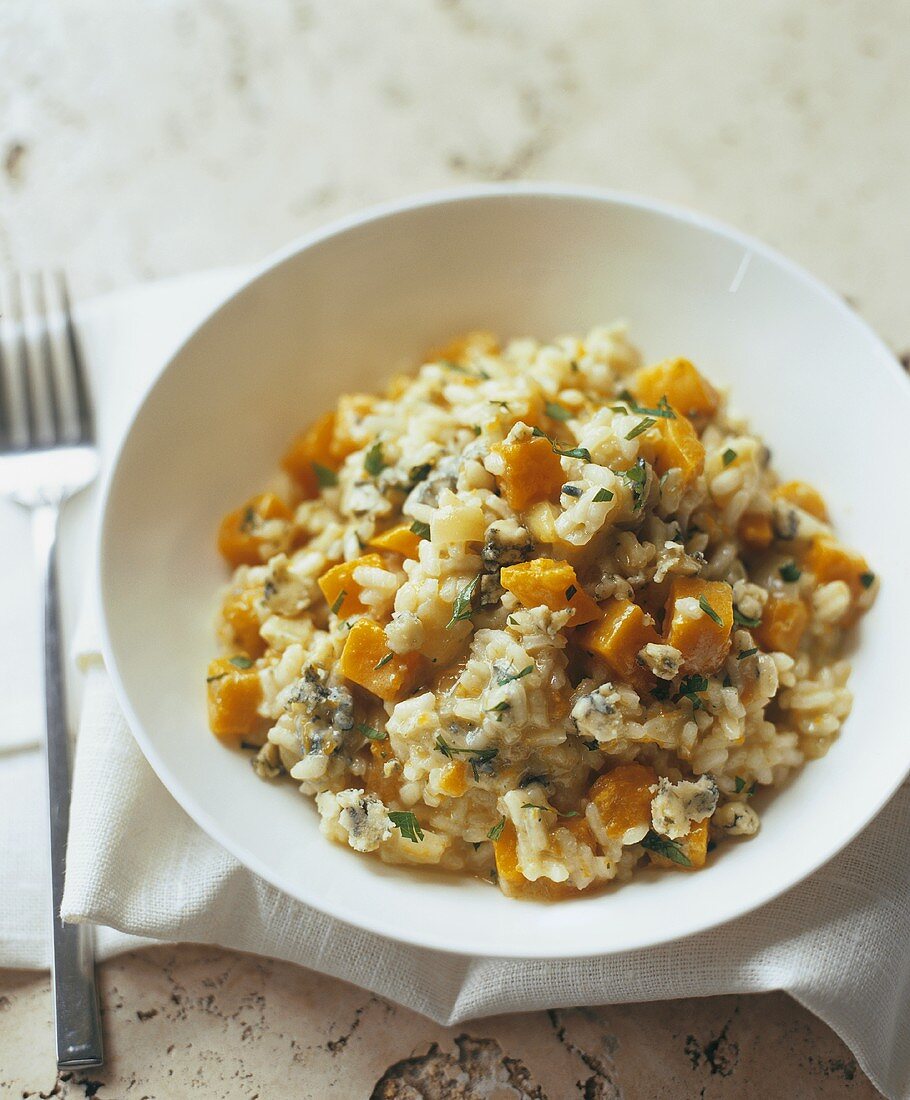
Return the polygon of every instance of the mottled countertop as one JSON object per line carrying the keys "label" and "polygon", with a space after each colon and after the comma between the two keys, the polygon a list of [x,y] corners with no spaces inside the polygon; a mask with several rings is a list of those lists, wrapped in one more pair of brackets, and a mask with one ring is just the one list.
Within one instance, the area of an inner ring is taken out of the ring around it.
{"label": "mottled countertop", "polygon": [[[0,6],[0,267],[65,266],[80,296],[194,268],[251,261],[325,220],[382,199],[452,183],[522,178],[594,183],[683,203],[737,224],[782,249],[837,288],[903,356],[910,350],[905,271],[910,242],[905,193],[910,172],[910,107],[906,63],[910,8],[903,0],[770,0],[754,5],[670,0],[562,0],[558,5],[509,0],[290,0],[166,0],[143,6],[100,0],[5,0]],[[285,964],[183,945],[127,954],[100,967],[109,1060],[98,1072],[56,1075],[47,977],[0,972],[0,1095],[14,1097],[351,1097],[617,1098],[872,1097],[877,1095],[837,1036],[781,993],[499,1017],[446,1029],[356,989]]]}

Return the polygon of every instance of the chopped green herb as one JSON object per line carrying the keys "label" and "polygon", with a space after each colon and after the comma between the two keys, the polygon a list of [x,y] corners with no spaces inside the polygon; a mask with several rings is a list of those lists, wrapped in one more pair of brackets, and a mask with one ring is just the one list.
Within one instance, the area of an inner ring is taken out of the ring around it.
{"label": "chopped green herb", "polygon": [[713,621],[718,625],[723,626],[722,620],[718,613],[712,608],[706,597],[703,595],[699,597],[699,606],[704,613]]}
{"label": "chopped green herb", "polygon": [[573,359],[570,363],[570,370],[573,372],[578,372],[580,368],[578,362]]}
{"label": "chopped green herb", "polygon": [[430,524],[415,520],[410,527],[410,531],[418,536],[422,539],[429,539],[430,535]]}
{"label": "chopped green herb", "polygon": [[558,814],[562,818],[571,818],[575,817],[580,816],[580,811],[576,810],[571,810],[566,812]]}
{"label": "chopped green herb", "polygon": [[656,408],[650,408],[638,404],[628,389],[623,389],[619,394],[620,399],[627,403],[632,412],[642,415],[667,419],[675,419],[676,415],[669,403],[666,395],[662,395]]}
{"label": "chopped green herb", "polygon": [[391,661],[394,655],[391,651],[382,657],[376,664],[374,667],[374,670],[378,670],[382,668]]}
{"label": "chopped green herb", "polygon": [[698,693],[706,690],[708,686],[708,681],[705,677],[698,674],[694,674],[684,678],[680,686],[678,693],[673,697],[673,701],[677,702],[684,697],[689,699],[694,709],[699,709],[699,707],[703,707],[703,703]]}
{"label": "chopped green herb", "polygon": [[466,374],[468,373],[467,368],[453,360],[441,360],[441,364],[449,369],[457,372]]}
{"label": "chopped green herb", "polygon": [[722,686],[726,688],[732,686],[732,681],[730,676],[727,674],[723,677]]}
{"label": "chopped green herb", "polygon": [[545,405],[545,411],[547,416],[558,421],[567,421],[573,415],[571,411],[561,404],[554,402],[547,402]]}
{"label": "chopped green herb", "polygon": [[386,466],[381,441],[377,440],[370,448],[365,456],[364,463],[365,470],[373,477],[377,477]]}
{"label": "chopped green herb", "polygon": [[472,426],[473,433],[474,431],[475,436],[480,436],[482,432],[481,426],[476,424]]}
{"label": "chopped green herb", "polygon": [[385,731],[380,731],[364,723],[357,723],[356,728],[363,736],[372,741],[381,741],[386,740],[388,736]]}
{"label": "chopped green herb", "polygon": [[206,683],[212,683],[218,681],[223,678],[228,674],[226,673],[222,673],[220,674],[206,677]]}
{"label": "chopped green herb", "polygon": [[735,606],[733,609],[733,619],[736,624],[748,628],[754,628],[760,625],[761,617],[753,618],[743,615]]}
{"label": "chopped green herb", "polygon": [[624,471],[619,471],[619,476],[623,477],[630,485],[633,498],[633,511],[638,511],[642,506],[645,489],[647,485],[647,471],[644,461],[641,457],[635,465]]}
{"label": "chopped green herb", "polygon": [[238,669],[248,669],[253,666],[253,662],[249,657],[242,655],[235,655],[229,659],[231,664]]}
{"label": "chopped green herb", "polygon": [[641,846],[681,866],[692,866],[691,861],[682,849],[678,841],[663,837],[651,829],[641,841]]}
{"label": "chopped green herb", "polygon": [[591,457],[590,453],[587,448],[578,447],[567,449],[561,449],[553,444],[553,450],[555,454],[565,457],[581,459],[586,462],[591,462]]}
{"label": "chopped green herb", "polygon": [[599,488],[593,499],[593,503],[600,503],[612,500],[614,496],[613,492],[604,488]]}
{"label": "chopped green herb", "polygon": [[737,775],[735,778],[735,793],[741,793],[744,789],[746,785],[746,781],[742,777]]}
{"label": "chopped green herb", "polygon": [[612,411],[624,415],[628,415],[629,410],[626,406],[622,405],[615,405],[610,407]]}
{"label": "chopped green herb", "polygon": [[240,528],[243,533],[249,533],[252,529],[256,520],[256,514],[254,508],[251,506],[247,506],[242,517]]}
{"label": "chopped green herb", "polygon": [[537,804],[529,803],[524,803],[521,808],[524,809],[534,809],[538,810],[542,812],[557,812],[549,807],[545,807]]}
{"label": "chopped green herb", "polygon": [[491,828],[487,835],[490,840],[497,841],[500,839],[506,820],[505,816],[501,816],[499,822]]}
{"label": "chopped green herb", "polygon": [[491,708],[487,709],[486,713],[496,712],[501,713],[510,709],[511,705],[508,701],[503,700]]}
{"label": "chopped green herb", "polygon": [[410,811],[390,811],[388,815],[394,826],[399,829],[403,837],[415,843],[424,840],[424,834],[414,813]]}
{"label": "chopped green herb", "polygon": [[499,685],[505,685],[509,683],[520,679],[530,674],[534,669],[535,665],[531,664],[514,674],[509,674],[504,676],[500,676],[497,681]]}
{"label": "chopped green herb", "polygon": [[859,577],[860,582],[865,589],[867,589],[875,582],[875,574],[872,572],[862,572]]}
{"label": "chopped green herb", "polygon": [[752,648],[740,651],[737,657],[737,660],[741,661],[751,656],[755,655],[758,651],[757,647]]}
{"label": "chopped green herb", "polygon": [[662,681],[655,686],[651,691],[652,696],[659,701],[664,701],[668,699],[670,691],[670,685],[666,682]]}
{"label": "chopped green herb", "polygon": [[576,585],[570,585],[565,592],[565,597],[567,601],[571,601],[578,591]]}
{"label": "chopped green herb", "polygon": [[432,469],[431,464],[426,463],[413,467],[409,472],[409,480],[413,486],[426,479]]}
{"label": "chopped green herb", "polygon": [[729,466],[738,456],[737,452],[731,448],[727,448],[722,455],[722,459],[724,467]]}
{"label": "chopped green herb", "polygon": [[784,581],[792,583],[798,581],[801,575],[801,570],[796,566],[795,562],[789,562],[779,568],[779,573]]}
{"label": "chopped green herb", "polygon": [[437,735],[435,746],[445,756],[451,759],[455,753],[472,756],[472,763],[488,763],[498,755],[498,748],[482,748],[456,747],[448,744],[441,735]]}
{"label": "chopped green herb", "polygon": [[337,474],[332,470],[325,466],[317,462],[313,461],[311,465],[319,486],[323,488],[336,486],[338,482]]}
{"label": "chopped green herb", "polygon": [[453,606],[452,616],[447,625],[447,629],[452,627],[458,622],[470,619],[473,612],[472,600],[480,578],[480,573],[466,585],[456,596]]}
{"label": "chopped green herb", "polygon": [[652,417],[645,417],[625,435],[626,440],[631,440],[648,430],[656,424],[656,419]]}
{"label": "chopped green herb", "polygon": [[333,603],[330,609],[332,613],[337,614],[342,606],[347,595],[347,591],[343,589]]}

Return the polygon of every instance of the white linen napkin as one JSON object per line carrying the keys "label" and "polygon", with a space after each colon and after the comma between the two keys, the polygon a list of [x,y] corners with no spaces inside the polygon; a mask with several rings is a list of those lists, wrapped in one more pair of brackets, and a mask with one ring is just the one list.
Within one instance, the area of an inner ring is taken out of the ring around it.
{"label": "white linen napkin", "polygon": [[[358,930],[291,900],[244,868],[199,829],[163,788],[129,733],[99,656],[92,653],[91,615],[80,638],[84,666],[64,912],[66,919],[97,924],[101,958],[150,939],[205,942],[281,958],[358,984],[445,1023],[506,1011],[784,989],[828,1022],[851,1047],[864,1070],[888,1097],[910,1098],[910,863],[905,852],[910,830],[910,787],[905,785],[877,819],[848,849],[807,881],[755,913],[713,931],[646,951],[565,962],[474,959],[410,948]],[[229,271],[103,300],[79,316],[93,370],[106,453],[155,370],[186,330],[238,277]],[[0,965],[46,966],[45,836],[40,753],[27,745],[34,732],[15,734],[20,715],[0,694],[0,723],[10,734],[0,752]],[[66,552],[73,548],[72,578],[86,562],[85,509],[73,517]],[[15,644],[0,638],[0,653],[21,665],[21,636]]]}

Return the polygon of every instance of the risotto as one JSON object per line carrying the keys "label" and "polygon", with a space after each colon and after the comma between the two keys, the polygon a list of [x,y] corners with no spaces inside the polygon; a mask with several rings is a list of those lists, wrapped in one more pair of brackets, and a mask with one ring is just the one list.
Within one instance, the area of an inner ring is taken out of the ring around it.
{"label": "risotto", "polygon": [[621,324],[545,344],[522,338],[502,348],[490,334],[475,333],[432,355],[413,376],[396,376],[382,395],[348,394],[292,443],[274,485],[223,519],[217,544],[233,571],[217,623],[223,655],[210,664],[207,682],[211,729],[221,740],[253,751],[252,766],[263,780],[290,779],[315,802],[326,838],[390,863],[430,865],[488,879],[515,898],[563,899],[630,875],[642,864],[685,873],[703,867],[717,843],[759,831],[754,795],[827,749],[849,711],[848,665],[838,656],[844,634],[873,602],[879,583],[863,558],[836,541],[820,493],[802,481],[778,482],[767,449],[691,362],[681,358],[644,366]]}

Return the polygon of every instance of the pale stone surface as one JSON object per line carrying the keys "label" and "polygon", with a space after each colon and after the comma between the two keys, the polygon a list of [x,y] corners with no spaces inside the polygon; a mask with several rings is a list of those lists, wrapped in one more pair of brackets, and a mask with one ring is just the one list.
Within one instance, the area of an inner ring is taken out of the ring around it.
{"label": "pale stone surface", "polygon": [[[4,0],[0,5],[0,267],[66,266],[81,294],[200,267],[252,260],[327,219],[370,203],[439,185],[511,178],[560,179],[642,192],[727,219],[779,246],[848,297],[899,353],[910,350],[905,268],[910,242],[905,193],[910,171],[910,109],[906,65],[910,7],[904,0],[766,0],[756,3],[602,0],[382,0],[167,0],[143,6],[103,0]],[[0,1095],[84,1097],[422,1096],[676,1098],[875,1096],[875,1092],[833,1033],[783,996],[741,997],[497,1018],[446,1030],[349,987],[281,964],[200,948],[162,948],[117,959],[101,968],[110,1061],[102,1071],[54,1082],[47,978],[0,973]]]}
{"label": "pale stone surface", "polygon": [[664,1100],[699,1097],[706,1100],[845,1097],[870,1100],[878,1095],[841,1042],[783,994],[728,997],[489,1018],[447,1029],[353,987],[286,964],[200,947],[159,947],[124,956],[100,967],[109,1058],[107,1066],[58,1078],[52,1055],[48,979],[0,971],[0,1096],[19,1097],[178,1100],[188,1096],[322,1100],[327,1097],[411,1100]]}

